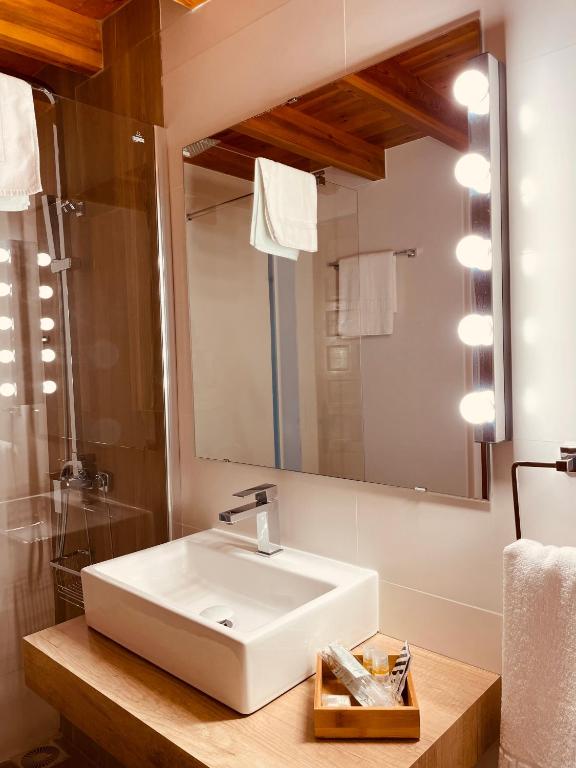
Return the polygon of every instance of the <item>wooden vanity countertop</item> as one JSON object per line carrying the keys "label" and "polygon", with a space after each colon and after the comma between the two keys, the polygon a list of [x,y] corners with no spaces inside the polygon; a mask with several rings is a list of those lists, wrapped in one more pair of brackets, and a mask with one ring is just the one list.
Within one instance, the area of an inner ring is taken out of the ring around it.
{"label": "wooden vanity countertop", "polygon": [[[313,729],[313,700],[314,678],[308,679],[252,715],[242,716],[88,628],[83,617],[38,632],[24,639],[26,684],[128,768],[429,768],[473,768],[480,757],[498,737],[500,712],[500,678],[495,674],[412,646],[414,681],[421,709],[421,740],[408,742],[315,740]],[[396,654],[402,643],[379,634],[368,642]]]}

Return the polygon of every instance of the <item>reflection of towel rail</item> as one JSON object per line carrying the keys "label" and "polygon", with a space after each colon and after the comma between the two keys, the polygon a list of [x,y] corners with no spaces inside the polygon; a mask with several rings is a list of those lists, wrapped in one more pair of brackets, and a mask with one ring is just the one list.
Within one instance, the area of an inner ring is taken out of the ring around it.
{"label": "reflection of towel rail", "polygon": [[[412,248],[410,249],[398,250],[394,251],[394,256],[406,256],[409,258],[415,258],[417,255],[417,249]],[[344,258],[354,258],[358,256],[347,256],[337,260],[328,263],[327,266],[338,269],[340,261]]]}
{"label": "reflection of towel rail", "polygon": [[[190,221],[196,218],[217,210],[224,206],[253,196],[254,192],[251,192],[246,194],[227,200],[221,202],[196,211],[192,212],[186,214],[186,221]],[[316,179],[317,186],[325,186],[327,182],[326,181],[324,169],[312,172]]]}

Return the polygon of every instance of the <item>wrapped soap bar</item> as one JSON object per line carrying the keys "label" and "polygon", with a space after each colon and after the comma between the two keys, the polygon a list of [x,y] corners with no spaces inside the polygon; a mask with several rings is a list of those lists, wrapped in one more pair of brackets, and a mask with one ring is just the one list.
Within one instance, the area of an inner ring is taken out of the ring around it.
{"label": "wrapped soap bar", "polygon": [[391,707],[398,705],[398,698],[393,688],[378,682],[364,666],[346,649],[342,645],[332,644],[321,651],[321,656],[334,675],[346,688],[362,706],[372,706]]}
{"label": "wrapped soap bar", "polygon": [[322,706],[330,708],[350,707],[352,704],[350,696],[346,695],[332,694],[328,694],[324,693],[322,696]]}

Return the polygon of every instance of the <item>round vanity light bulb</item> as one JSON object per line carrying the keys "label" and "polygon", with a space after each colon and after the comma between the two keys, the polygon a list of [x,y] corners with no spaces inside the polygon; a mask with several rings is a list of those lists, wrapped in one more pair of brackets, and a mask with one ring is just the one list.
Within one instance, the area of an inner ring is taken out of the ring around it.
{"label": "round vanity light bulb", "polygon": [[495,418],[495,399],[493,390],[483,390],[467,394],[461,400],[459,408],[461,416],[469,423],[477,425],[494,422]]}
{"label": "round vanity light bulb", "polygon": [[50,286],[44,285],[40,285],[39,288],[39,295],[40,299],[50,299],[53,295],[53,290]]}
{"label": "round vanity light bulb", "polygon": [[0,316],[0,330],[9,330],[13,328],[13,318],[12,318],[5,316]]}
{"label": "round vanity light bulb", "polygon": [[15,361],[15,351],[8,349],[0,349],[0,363],[7,364],[11,363]]}
{"label": "round vanity light bulb", "polygon": [[463,343],[470,346],[492,346],[494,337],[493,328],[493,319],[491,315],[469,314],[462,319],[458,326],[458,336]]}
{"label": "round vanity light bulb", "polygon": [[456,179],[461,185],[474,190],[479,193],[489,193],[491,184],[490,164],[484,156],[478,153],[467,153],[460,158],[457,162],[454,171]]}
{"label": "round vanity light bulb", "polygon": [[478,235],[471,234],[466,236],[460,240],[456,247],[456,255],[459,262],[464,266],[473,269],[479,269],[485,271],[491,270],[492,264],[492,258],[491,241]]}
{"label": "round vanity light bulb", "polygon": [[11,295],[12,291],[12,285],[7,283],[1,282],[0,283],[0,297],[3,297]]}
{"label": "round vanity light bulb", "polygon": [[51,257],[48,253],[44,252],[39,252],[37,255],[37,262],[40,267],[46,267],[50,265],[51,261]]}
{"label": "round vanity light bulb", "polygon": [[57,389],[57,385],[54,381],[50,380],[47,380],[43,382],[43,393],[46,394],[53,394]]}
{"label": "round vanity light bulb", "polygon": [[0,263],[9,263],[11,259],[11,251],[8,249],[4,248],[0,248]]}
{"label": "round vanity light bulb", "polygon": [[475,69],[470,69],[463,72],[456,78],[453,88],[453,95],[458,102],[469,109],[469,111],[475,114],[487,114],[489,111],[489,81],[485,74]]}
{"label": "round vanity light bulb", "polygon": [[55,351],[49,348],[41,350],[41,358],[43,362],[47,363],[51,363],[56,359],[56,355]]}
{"label": "round vanity light bulb", "polygon": [[49,331],[53,329],[55,325],[55,323],[53,319],[49,317],[42,317],[40,321],[40,327],[42,331]]}
{"label": "round vanity light bulb", "polygon": [[5,383],[0,384],[0,395],[4,397],[13,397],[16,393],[16,385],[12,383],[5,382]]}

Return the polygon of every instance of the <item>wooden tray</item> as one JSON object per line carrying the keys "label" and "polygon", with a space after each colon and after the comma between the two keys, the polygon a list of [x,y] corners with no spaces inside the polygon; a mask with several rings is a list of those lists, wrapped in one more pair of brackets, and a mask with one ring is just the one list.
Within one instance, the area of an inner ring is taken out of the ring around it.
{"label": "wooden tray", "polygon": [[[372,738],[420,739],[420,712],[411,673],[409,672],[404,693],[405,706],[389,707],[364,707],[357,704],[339,708],[322,706],[322,693],[349,694],[344,685],[340,684],[318,654],[314,701],[314,725],[316,738],[339,738],[343,739]],[[389,665],[391,670],[399,655],[389,655]],[[362,664],[364,656],[355,654],[356,659]]]}

